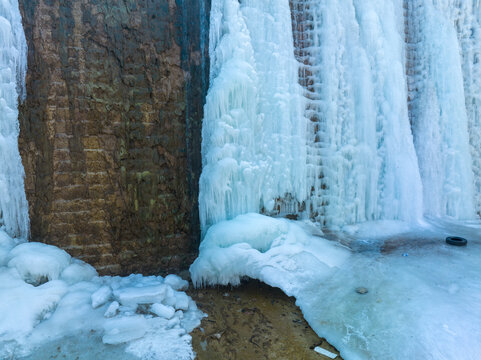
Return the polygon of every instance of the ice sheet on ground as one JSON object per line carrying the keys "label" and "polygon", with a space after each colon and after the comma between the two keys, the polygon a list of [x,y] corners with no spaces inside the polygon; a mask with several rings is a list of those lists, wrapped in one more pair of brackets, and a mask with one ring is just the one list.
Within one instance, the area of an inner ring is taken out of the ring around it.
{"label": "ice sheet on ground", "polygon": [[[358,252],[346,249],[337,242],[310,235],[298,223],[282,219],[266,219],[262,227],[263,216],[249,214],[254,220],[250,226],[246,222],[246,215],[218,225],[224,232],[216,231],[216,225],[210,228],[200,248],[200,255],[190,269],[195,284],[238,284],[242,276],[259,279],[295,297],[307,320],[315,331],[339,349],[344,359],[440,359],[473,360],[481,358],[481,285],[480,277],[481,267],[481,222],[454,223],[448,220],[435,222],[429,219],[419,225],[392,223],[398,234],[385,228],[388,223],[367,223],[349,233],[337,234],[339,238],[353,236],[353,231],[360,231],[364,236],[373,234],[378,245],[367,251]],[[265,242],[249,236],[258,231],[258,238],[265,239],[267,226],[273,221],[278,222],[277,227],[285,230],[271,239],[269,248],[261,248]],[[459,235],[468,238],[468,247],[456,247],[447,245],[444,238],[449,235]],[[233,234],[240,242],[223,247],[221,239],[228,239]],[[366,287],[369,293],[361,295],[354,290],[359,287]],[[242,236],[243,228],[248,236]]]}
{"label": "ice sheet on ground", "polygon": [[[93,354],[115,353],[115,359],[192,359],[196,356],[192,350],[190,332],[199,325],[204,314],[198,310],[194,301],[182,291],[187,289],[189,283],[175,275],[169,275],[165,278],[158,276],[131,275],[127,277],[99,277],[94,268],[80,260],[72,258],[64,251],[49,245],[38,243],[21,243],[9,237],[4,230],[0,229],[0,359],[15,358],[44,359],[55,353],[57,346],[68,346],[70,357],[88,358],[82,353]],[[77,340],[77,336],[89,339],[81,345]]]}

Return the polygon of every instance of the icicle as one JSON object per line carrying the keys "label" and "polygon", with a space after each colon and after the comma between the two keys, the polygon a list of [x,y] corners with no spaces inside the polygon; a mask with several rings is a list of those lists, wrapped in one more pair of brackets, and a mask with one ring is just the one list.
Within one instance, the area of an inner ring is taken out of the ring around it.
{"label": "icicle", "polygon": [[290,13],[288,0],[244,1],[240,5],[237,0],[216,0],[212,2],[210,40],[211,84],[206,103],[203,127],[203,170],[200,181],[200,214],[203,231],[212,224],[248,212],[273,211],[277,200],[289,198],[294,203],[302,202],[307,196],[305,169],[306,160],[304,102],[301,88],[298,83],[298,64],[294,57]]}
{"label": "icicle", "polygon": [[307,116],[311,121],[311,136],[308,153],[308,174],[312,191],[311,204],[313,216],[323,225],[332,227],[369,220],[384,219],[394,219],[414,221],[422,217],[422,187],[408,119],[406,79],[404,73],[404,48],[402,2],[393,0],[389,1],[336,1],[292,0],[295,23],[298,60],[305,65],[301,74],[301,84],[305,86],[308,100]]}
{"label": "icicle", "polygon": [[18,116],[18,99],[24,100],[25,94],[26,57],[27,48],[17,0],[0,0],[0,7],[0,227],[4,226],[9,234],[14,237],[27,238],[29,229],[28,208],[24,187],[24,171],[18,149],[18,137],[19,133]]}
{"label": "icicle", "polygon": [[[474,217],[474,184],[472,162],[469,146],[468,123],[468,115],[465,101],[476,96],[473,92],[469,79],[466,83],[470,95],[465,98],[463,71],[463,52],[468,51],[470,39],[466,43],[462,38],[472,34],[466,34],[466,19],[468,23],[468,31],[471,32],[471,20],[467,19],[470,12],[468,7],[463,7],[469,2],[447,1],[420,0],[406,2],[407,8],[409,60],[410,72],[409,76],[411,117],[415,143],[424,187],[424,213],[436,217],[450,216],[459,219],[469,219]],[[470,105],[472,118],[470,124],[474,133],[471,139],[473,152],[479,151],[479,144],[476,139],[478,133],[474,110]],[[456,31],[460,31],[461,40],[465,44],[460,44]],[[469,69],[468,65],[464,65],[465,70]]]}

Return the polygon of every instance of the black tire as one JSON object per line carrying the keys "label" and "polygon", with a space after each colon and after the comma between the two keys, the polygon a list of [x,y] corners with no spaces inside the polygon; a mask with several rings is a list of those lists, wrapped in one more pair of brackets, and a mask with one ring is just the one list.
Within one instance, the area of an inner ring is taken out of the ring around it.
{"label": "black tire", "polygon": [[451,245],[458,246],[466,246],[467,244],[467,240],[463,238],[459,237],[447,237],[446,239],[446,243]]}

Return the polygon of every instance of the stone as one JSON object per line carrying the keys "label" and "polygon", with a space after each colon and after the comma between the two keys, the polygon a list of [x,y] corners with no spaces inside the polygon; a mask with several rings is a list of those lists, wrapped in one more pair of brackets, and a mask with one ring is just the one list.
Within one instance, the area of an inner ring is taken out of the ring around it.
{"label": "stone", "polygon": [[362,294],[366,294],[368,293],[368,289],[364,287],[359,287],[354,290],[359,294],[364,295]]}

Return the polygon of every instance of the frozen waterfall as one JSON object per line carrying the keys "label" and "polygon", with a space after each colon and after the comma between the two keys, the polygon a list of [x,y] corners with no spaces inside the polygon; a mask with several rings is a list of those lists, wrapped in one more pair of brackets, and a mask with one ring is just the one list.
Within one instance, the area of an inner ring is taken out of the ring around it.
{"label": "frozen waterfall", "polygon": [[375,220],[400,220],[412,223],[422,219],[423,215],[471,220],[481,209],[481,117],[479,113],[481,94],[479,81],[481,48],[479,1],[429,0],[351,0],[333,1],[298,0],[264,1],[214,0],[212,4],[210,38],[211,84],[206,103],[203,130],[203,171],[200,182],[200,216],[204,232],[212,224],[249,212],[280,215],[293,214],[313,219],[322,226],[336,229],[345,225]]}
{"label": "frozen waterfall", "polygon": [[[470,2],[436,1],[418,1],[406,1],[409,87],[409,102],[411,109],[410,113],[416,149],[419,157],[419,164],[424,186],[424,210],[426,214],[438,217],[446,215],[460,219],[469,219],[475,216],[474,203],[475,199],[474,192],[473,163],[469,147],[468,118],[468,100],[465,96],[463,71],[464,53],[469,56],[471,44],[475,44],[473,36],[479,30],[472,14],[473,4],[466,6]],[[473,151],[474,157],[479,159],[479,152]],[[473,134],[479,133],[479,129],[470,129]]]}
{"label": "frozen waterfall", "polygon": [[308,100],[307,114],[311,121],[311,129],[308,140],[310,153],[309,162],[311,186],[312,214],[322,225],[333,226],[381,219],[416,220],[422,216],[422,186],[408,118],[406,98],[406,80],[404,64],[404,45],[403,10],[401,1],[309,1],[299,0],[293,2],[297,57],[304,64],[300,79],[305,87]]}
{"label": "frozen waterfall", "polygon": [[25,94],[24,83],[26,71],[26,57],[27,47],[17,0],[0,0],[0,227],[5,226],[7,232],[10,236],[27,238],[29,229],[28,209],[24,187],[24,171],[18,148],[19,127],[18,122],[18,100],[24,98]]}
{"label": "frozen waterfall", "polygon": [[307,121],[304,116],[305,101],[298,80],[299,65],[294,57],[290,12],[288,0],[243,0],[240,5],[238,0],[212,1],[210,37],[211,83],[206,103],[202,137],[203,172],[201,176],[199,201],[201,224],[204,229],[215,223],[244,213],[261,211],[270,212],[277,208],[281,211],[298,211],[297,204],[307,198],[306,165],[306,137]]}

